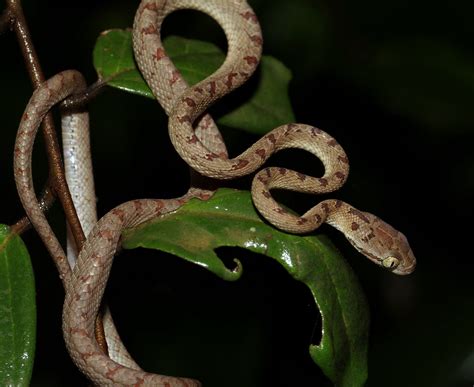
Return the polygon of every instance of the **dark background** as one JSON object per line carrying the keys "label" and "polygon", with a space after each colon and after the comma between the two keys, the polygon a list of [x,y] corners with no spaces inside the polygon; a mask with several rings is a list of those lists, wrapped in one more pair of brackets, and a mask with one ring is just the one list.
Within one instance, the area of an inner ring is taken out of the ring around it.
{"label": "dark background", "polygon": [[[474,381],[474,319],[472,273],[472,229],[474,174],[473,142],[474,136],[474,57],[472,47],[474,2],[465,2],[312,0],[251,0],[261,23],[265,40],[264,52],[282,60],[293,72],[290,94],[297,121],[315,125],[332,134],[348,152],[352,170],[348,183],[335,196],[382,217],[406,234],[419,261],[415,274],[399,278],[376,267],[354,251],[341,235],[327,227],[323,228],[352,265],[370,302],[371,314],[368,386],[471,386]],[[308,292],[271,259],[246,252],[222,250],[222,254],[241,257],[246,273],[238,283],[226,283],[178,258],[153,252],[123,252],[115,261],[108,298],[124,340],[145,370],[199,378],[207,386],[320,386],[331,385],[311,361],[307,349],[310,342],[317,342],[320,319]],[[173,197],[185,192],[188,182],[187,168],[174,152],[167,137],[165,117],[155,102],[110,89],[91,103],[93,155],[100,215],[129,198]],[[90,84],[96,79],[91,55],[96,37],[103,29],[131,27],[137,2],[123,0],[70,2],[47,0],[39,2],[25,1],[24,8],[47,77],[71,67],[84,73]],[[64,350],[60,328],[63,292],[55,269],[34,232],[25,234],[36,272],[38,307],[38,344],[32,385],[86,385]],[[11,163],[15,131],[31,89],[13,33],[0,36],[0,100],[2,139],[0,143],[1,223],[13,224],[23,214],[14,189]],[[194,12],[181,12],[167,18],[163,32],[212,41],[225,48],[224,34],[210,18]],[[227,130],[223,132],[233,154],[255,141],[253,136]],[[35,155],[35,177],[39,188],[45,179],[44,151],[40,144]],[[60,208],[56,205],[49,216],[57,230],[63,229]],[[297,153],[295,163],[307,164],[308,156]]]}

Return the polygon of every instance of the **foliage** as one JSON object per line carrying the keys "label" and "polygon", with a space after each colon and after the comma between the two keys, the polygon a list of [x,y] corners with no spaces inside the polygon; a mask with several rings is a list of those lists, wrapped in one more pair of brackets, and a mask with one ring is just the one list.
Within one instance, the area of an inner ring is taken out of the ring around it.
{"label": "foliage", "polygon": [[8,227],[0,224],[0,352],[0,381],[3,386],[28,386],[32,372],[35,348],[36,334],[36,318],[35,285],[33,272],[28,252],[20,237],[12,233]]}
{"label": "foliage", "polygon": [[357,280],[347,263],[326,237],[317,236],[296,236],[283,233],[262,222],[255,211],[249,192],[222,189],[217,191],[211,199],[205,202],[194,199],[171,215],[154,220],[125,233],[123,243],[124,248],[144,247],[166,251],[202,266],[224,279],[229,280],[238,279],[243,272],[239,261],[235,270],[229,271],[215,253],[216,249],[223,246],[238,246],[271,257],[281,264],[293,278],[305,284],[311,291],[322,317],[322,338],[320,344],[311,346],[310,352],[313,359],[336,385],[347,386],[364,384],[367,377],[368,307]]}
{"label": "foliage", "polygon": [[[321,344],[311,346],[310,353],[313,359],[336,385],[362,385],[367,377],[368,310],[365,299],[356,279],[349,267],[331,243],[324,237],[302,237],[284,234],[263,223],[253,208],[249,192],[221,190],[208,202],[193,201],[174,213],[137,229],[128,231],[123,242],[126,248],[144,247],[163,250],[175,254],[206,268],[226,280],[235,280],[242,274],[240,264],[235,271],[229,271],[213,251],[220,246],[239,246],[271,257],[276,260],[297,280],[308,286],[320,310],[323,321]],[[291,75],[288,69],[274,57],[264,57],[256,81],[251,87],[250,97],[241,101],[219,117],[219,123],[260,135],[283,123],[294,121],[287,90]],[[150,98],[154,98],[135,66],[132,53],[130,31],[110,30],[100,36],[94,51],[94,62],[100,78],[112,86]],[[214,45],[205,42],[170,36],[164,43],[171,58],[188,82],[192,84],[201,80],[217,68],[224,59],[224,54]],[[22,283],[29,291],[22,292],[22,287],[9,288],[9,292],[17,298],[20,291],[28,309],[28,313],[10,313],[16,317],[3,330],[5,337],[23,335],[26,339],[21,349],[26,346],[25,356],[11,355],[24,361],[23,366],[13,366],[19,370],[26,369],[24,379],[28,380],[33,362],[35,322],[34,283],[31,270],[20,273],[24,276]],[[29,262],[26,250],[14,236],[8,246],[16,240],[16,249],[22,249],[22,261],[25,266]],[[5,359],[0,370],[5,375],[12,362]],[[12,260],[12,251],[5,249],[5,259]],[[1,274],[11,276],[5,267]],[[9,374],[1,380],[7,383]],[[15,348],[9,345],[5,348]]]}

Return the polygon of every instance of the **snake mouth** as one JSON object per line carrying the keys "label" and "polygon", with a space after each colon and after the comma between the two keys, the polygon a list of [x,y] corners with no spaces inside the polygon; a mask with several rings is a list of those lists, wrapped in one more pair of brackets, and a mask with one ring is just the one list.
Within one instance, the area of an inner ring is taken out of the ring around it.
{"label": "snake mouth", "polygon": [[416,266],[416,261],[414,261],[408,266],[404,266],[400,265],[398,268],[393,271],[393,273],[400,275],[408,275],[412,273],[415,270]]}

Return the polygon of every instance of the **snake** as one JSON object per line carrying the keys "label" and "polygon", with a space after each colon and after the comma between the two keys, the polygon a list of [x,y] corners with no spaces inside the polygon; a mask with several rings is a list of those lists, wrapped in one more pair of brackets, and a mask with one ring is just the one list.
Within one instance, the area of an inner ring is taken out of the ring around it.
{"label": "snake", "polygon": [[[186,163],[201,175],[216,179],[230,179],[256,172],[272,154],[282,149],[297,148],[312,153],[322,161],[325,170],[323,176],[317,178],[284,168],[269,167],[260,170],[253,178],[251,192],[255,207],[269,223],[284,231],[294,233],[309,233],[325,222],[342,232],[355,249],[377,264],[396,274],[407,275],[416,267],[416,260],[405,236],[375,215],[361,211],[340,200],[330,199],[322,201],[300,216],[290,212],[272,198],[271,189],[282,189],[315,194],[330,193],[340,188],[347,181],[349,166],[347,155],[335,139],[320,129],[310,125],[290,123],[276,127],[238,156],[229,158],[225,143],[216,124],[206,111],[213,103],[241,85],[253,74],[260,60],[263,41],[257,17],[245,0],[142,0],[135,16],[133,31],[133,44],[136,61],[145,80],[169,117],[168,130],[172,144]],[[42,118],[55,105],[86,86],[81,74],[74,70],[66,70],[52,77],[35,90],[21,119],[15,144],[14,171],[18,194],[27,214],[55,262],[66,292],[63,313],[63,333],[67,349],[78,368],[96,385],[200,386],[199,382],[193,379],[148,373],[140,368],[130,356],[121,342],[108,309],[104,318],[104,328],[110,352],[106,355],[99,347],[94,336],[94,326],[113,261],[123,230],[175,211],[191,199],[209,200],[214,191],[192,188],[178,199],[137,199],[119,205],[96,221],[94,192],[88,135],[88,118],[85,112],[66,112],[62,118],[65,166],[73,198],[82,224],[88,237],[78,256],[74,245],[68,245],[67,255],[55,236],[37,201],[32,178],[32,151],[35,137]],[[226,59],[218,70],[194,86],[187,85],[167,54],[161,42],[160,28],[165,16],[179,9],[194,9],[213,17],[224,30],[228,43]]]}

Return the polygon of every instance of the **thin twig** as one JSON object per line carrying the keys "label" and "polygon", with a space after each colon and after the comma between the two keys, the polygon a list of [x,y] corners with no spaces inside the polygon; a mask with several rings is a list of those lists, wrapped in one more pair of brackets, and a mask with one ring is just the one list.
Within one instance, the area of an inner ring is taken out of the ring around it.
{"label": "thin twig", "polygon": [[[47,212],[54,202],[55,197],[53,192],[50,190],[51,185],[48,181],[40,197],[38,201],[40,207],[43,212]],[[31,224],[28,217],[24,216],[11,227],[11,232],[20,235],[31,227]]]}
{"label": "thin twig", "polygon": [[[57,194],[79,251],[85,242],[85,236],[75,209],[66,181],[62,159],[60,146],[57,138],[52,115],[48,113],[43,120],[42,125],[42,130],[45,142],[49,168],[48,188],[45,189],[44,194],[40,202],[44,204],[45,211],[53,202],[53,193]],[[10,26],[14,31],[17,37],[26,66],[29,75],[34,88],[39,87],[45,80],[36,51],[34,47],[22,8],[20,0],[6,0],[7,8],[2,14],[0,18],[0,32]],[[99,345],[104,353],[108,353],[102,321],[101,315],[99,315],[96,322],[97,330],[96,337]],[[15,224],[19,231],[28,228],[25,218]]]}
{"label": "thin twig", "polygon": [[[85,240],[85,237],[72,200],[66,181],[62,161],[61,152],[57,137],[53,119],[51,114],[47,114],[44,119],[42,125],[43,135],[45,139],[46,149],[49,165],[50,182],[53,184],[52,188],[57,195],[62,204],[67,221],[70,227],[77,246],[80,250]],[[21,5],[20,0],[7,0],[7,4],[13,17],[13,29],[15,32],[25,61],[26,67],[34,88],[39,87],[45,80],[35,48],[34,48]]]}
{"label": "thin twig", "polygon": [[97,97],[98,95],[104,91],[104,86],[106,86],[107,82],[99,79],[85,89],[78,93],[72,95],[67,98],[61,102],[61,108],[68,110],[75,110],[82,109],[86,105],[93,99]]}

